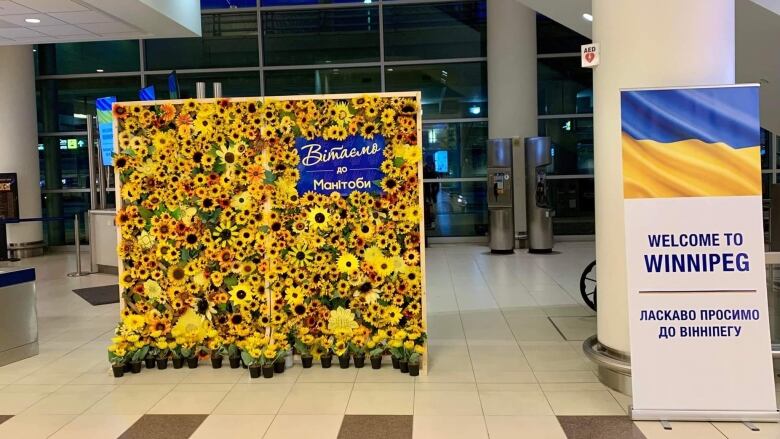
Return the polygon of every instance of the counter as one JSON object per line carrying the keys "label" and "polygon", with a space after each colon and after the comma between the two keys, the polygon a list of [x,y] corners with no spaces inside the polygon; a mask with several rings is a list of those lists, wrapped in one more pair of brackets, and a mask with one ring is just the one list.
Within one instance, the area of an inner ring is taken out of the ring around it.
{"label": "counter", "polygon": [[24,359],[38,354],[38,331],[36,307],[35,272],[34,268],[0,267],[0,366]]}
{"label": "counter", "polygon": [[91,267],[91,271],[103,273],[114,274],[118,274],[117,239],[117,229],[115,223],[116,212],[113,208],[109,210],[89,210],[89,234]]}

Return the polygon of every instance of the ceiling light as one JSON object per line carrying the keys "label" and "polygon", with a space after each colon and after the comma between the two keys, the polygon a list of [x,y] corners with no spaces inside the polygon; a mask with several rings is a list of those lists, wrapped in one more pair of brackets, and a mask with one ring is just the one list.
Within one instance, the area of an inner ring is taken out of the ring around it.
{"label": "ceiling light", "polygon": [[102,73],[105,71],[102,69],[96,69],[96,72],[98,73]]}
{"label": "ceiling light", "polygon": [[26,18],[24,21],[27,23],[33,24],[37,24],[41,22],[41,20],[36,18]]}
{"label": "ceiling light", "polygon": [[593,16],[589,13],[583,13],[582,16],[584,20],[591,22],[593,21]]}
{"label": "ceiling light", "polygon": [[473,115],[479,115],[481,112],[481,107],[478,105],[473,105],[469,108],[469,112]]}

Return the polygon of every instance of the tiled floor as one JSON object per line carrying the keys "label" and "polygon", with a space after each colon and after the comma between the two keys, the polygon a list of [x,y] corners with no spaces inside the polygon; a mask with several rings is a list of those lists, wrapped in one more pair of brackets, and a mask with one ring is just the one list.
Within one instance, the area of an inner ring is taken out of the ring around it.
{"label": "tiled floor", "polygon": [[197,369],[150,371],[113,379],[104,353],[117,317],[118,305],[90,306],[71,289],[115,283],[115,277],[104,274],[70,279],[64,274],[73,270],[74,256],[62,254],[24,260],[37,268],[41,355],[0,368],[0,438],[92,438],[133,437],[177,439],[181,437],[326,438],[414,437],[419,438],[642,438],[780,438],[778,425],[761,425],[762,432],[751,432],[740,424],[675,423],[672,431],[664,431],[657,422],[630,423],[625,416],[631,398],[601,386],[581,350],[582,340],[595,333],[595,315],[581,304],[577,285],[581,270],[593,259],[593,243],[558,243],[555,254],[492,256],[485,247],[464,245],[432,247],[426,253],[430,354],[429,374],[414,379],[387,366],[382,369],[303,369],[298,365],[271,380],[249,378],[246,370],[212,369],[205,364]]}

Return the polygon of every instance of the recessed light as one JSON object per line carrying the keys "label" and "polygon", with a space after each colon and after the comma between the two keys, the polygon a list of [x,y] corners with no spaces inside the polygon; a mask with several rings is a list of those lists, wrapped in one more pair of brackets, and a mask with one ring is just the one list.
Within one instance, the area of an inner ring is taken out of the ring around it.
{"label": "recessed light", "polygon": [[582,16],[586,21],[592,22],[593,20],[593,16],[589,13],[583,13]]}
{"label": "recessed light", "polygon": [[36,18],[26,18],[24,21],[27,23],[33,24],[37,24],[41,22],[41,20]]}
{"label": "recessed light", "polygon": [[104,69],[96,69],[96,72],[99,73],[103,73],[104,71]]}

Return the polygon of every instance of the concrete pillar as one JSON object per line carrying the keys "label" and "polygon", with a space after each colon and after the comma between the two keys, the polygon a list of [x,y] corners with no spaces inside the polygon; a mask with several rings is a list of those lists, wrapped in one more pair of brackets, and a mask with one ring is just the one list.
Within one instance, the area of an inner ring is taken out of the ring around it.
{"label": "concrete pillar", "polygon": [[598,340],[607,347],[624,354],[629,353],[621,152],[620,134],[621,130],[619,89],[624,88],[733,84],[735,76],[735,0],[592,0],[593,41],[601,44],[601,64],[594,69],[594,130],[596,250],[598,269]]}
{"label": "concrete pillar", "polygon": [[[537,107],[536,12],[514,0],[487,0],[487,53],[489,137],[494,138],[536,136],[538,132]],[[522,145],[514,148],[514,174],[515,232],[526,232],[524,152]]]}
{"label": "concrete pillar", "polygon": [[[35,78],[32,46],[0,46],[0,172],[15,172],[18,176],[19,206],[21,217],[41,217],[40,175],[38,162],[35,85]],[[29,223],[11,224],[7,227],[9,244],[36,243],[42,244],[42,226],[38,221]]]}

